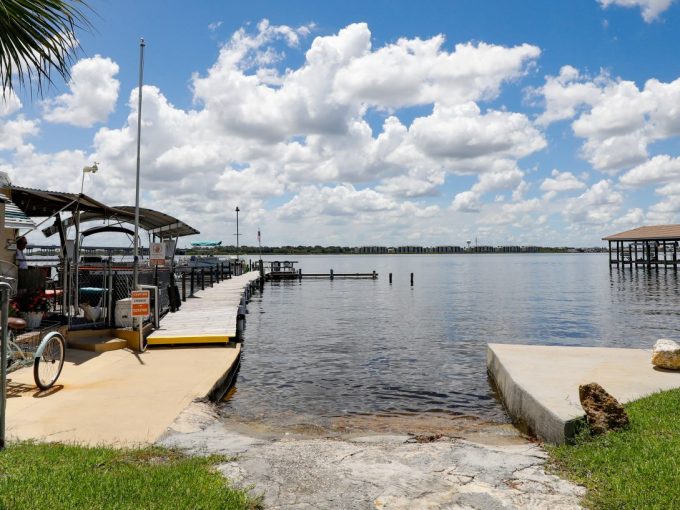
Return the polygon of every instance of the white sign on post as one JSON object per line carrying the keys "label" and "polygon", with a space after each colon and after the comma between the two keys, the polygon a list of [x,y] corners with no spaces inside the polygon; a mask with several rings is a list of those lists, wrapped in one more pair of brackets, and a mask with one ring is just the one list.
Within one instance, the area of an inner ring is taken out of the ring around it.
{"label": "white sign on post", "polygon": [[151,243],[150,248],[150,263],[157,265],[165,265],[166,248],[165,243]]}

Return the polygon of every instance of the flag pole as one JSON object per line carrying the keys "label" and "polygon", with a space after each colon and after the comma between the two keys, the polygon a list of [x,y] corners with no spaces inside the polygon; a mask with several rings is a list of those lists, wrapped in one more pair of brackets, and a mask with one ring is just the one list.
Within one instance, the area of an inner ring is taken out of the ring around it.
{"label": "flag pole", "polygon": [[[144,58],[144,52],[145,42],[143,38],[140,38],[139,86],[138,91],[138,103],[137,136],[136,171],[135,221],[134,248],[133,275],[133,290],[139,290],[138,274],[139,272],[139,206],[140,184],[140,159],[141,137],[142,98]],[[139,330],[139,351],[145,351],[143,335],[143,318],[140,317],[135,319]]]}
{"label": "flag pole", "polygon": [[141,136],[142,95],[143,79],[144,53],[145,41],[141,37],[140,43],[139,79],[138,98],[137,140],[136,167],[136,187],[135,210],[135,222],[133,272],[133,287],[136,291],[138,288],[139,245],[139,205],[140,183],[140,158]]}

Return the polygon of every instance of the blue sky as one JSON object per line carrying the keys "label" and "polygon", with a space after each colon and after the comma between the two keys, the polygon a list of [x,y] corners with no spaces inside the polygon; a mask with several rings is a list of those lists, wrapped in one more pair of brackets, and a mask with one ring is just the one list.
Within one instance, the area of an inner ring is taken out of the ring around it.
{"label": "blue sky", "polygon": [[170,212],[201,230],[203,238],[233,240],[235,205],[240,206],[245,243],[254,243],[260,226],[265,244],[426,245],[460,245],[474,236],[483,244],[599,245],[602,235],[644,224],[678,222],[680,199],[680,59],[680,5],[672,0],[505,1],[213,2],[142,1],[92,2],[94,32],[78,34],[83,48],[69,83],[57,83],[42,100],[21,94],[0,108],[0,167],[19,185],[78,191],[82,166],[98,160],[101,172],[86,179],[86,192],[114,206],[133,203],[139,37],[146,39],[142,149],[142,205]]}

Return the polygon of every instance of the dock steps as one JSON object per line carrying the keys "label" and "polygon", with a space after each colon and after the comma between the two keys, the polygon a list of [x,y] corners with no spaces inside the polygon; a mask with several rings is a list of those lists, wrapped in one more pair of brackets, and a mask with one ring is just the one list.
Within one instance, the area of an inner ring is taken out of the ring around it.
{"label": "dock steps", "polygon": [[101,332],[94,331],[70,332],[68,336],[68,347],[71,348],[95,352],[104,352],[126,348],[128,345],[127,341],[114,335],[108,329]]}

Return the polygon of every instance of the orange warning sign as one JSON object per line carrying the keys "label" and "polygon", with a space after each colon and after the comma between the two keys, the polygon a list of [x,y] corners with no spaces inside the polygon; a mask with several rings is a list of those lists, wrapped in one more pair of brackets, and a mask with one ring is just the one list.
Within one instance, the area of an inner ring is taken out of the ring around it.
{"label": "orange warning sign", "polygon": [[150,291],[146,290],[139,291],[131,291],[131,317],[145,317],[149,315],[150,311]]}

